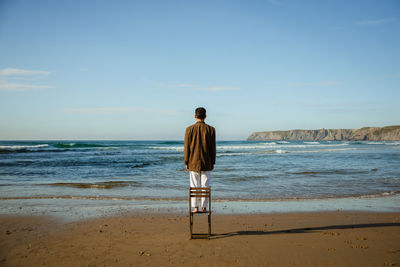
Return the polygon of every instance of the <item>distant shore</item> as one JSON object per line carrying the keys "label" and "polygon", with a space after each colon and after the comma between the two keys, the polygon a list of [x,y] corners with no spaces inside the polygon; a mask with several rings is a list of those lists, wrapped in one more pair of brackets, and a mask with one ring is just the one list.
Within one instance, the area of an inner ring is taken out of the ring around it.
{"label": "distant shore", "polygon": [[400,126],[396,125],[397,126],[373,127],[364,127],[360,129],[329,129],[307,130],[298,130],[300,129],[284,131],[266,131],[253,133],[248,137],[247,141],[281,141],[285,140],[300,141],[400,141]]}
{"label": "distant shore", "polygon": [[[11,216],[0,216],[0,227],[2,232],[0,259],[2,266],[158,266],[338,266],[394,266],[400,264],[400,213],[346,212],[310,212],[306,213],[282,213],[242,215],[217,215],[212,217],[212,240],[189,240],[188,217],[184,215],[168,214],[135,214],[86,220],[70,223],[63,223],[48,217],[32,216],[27,217]],[[204,216],[197,216],[195,223],[195,231],[200,232],[205,230],[206,221]]]}

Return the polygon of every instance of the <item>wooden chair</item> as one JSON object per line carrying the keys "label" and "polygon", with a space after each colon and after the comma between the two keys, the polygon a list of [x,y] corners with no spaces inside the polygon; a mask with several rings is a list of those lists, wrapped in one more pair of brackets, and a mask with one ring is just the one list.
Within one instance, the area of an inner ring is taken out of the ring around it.
{"label": "wooden chair", "polygon": [[[210,239],[211,235],[211,187],[190,187],[189,190],[189,206],[190,228],[190,239],[199,238],[206,238]],[[208,215],[208,233],[193,233],[193,216],[197,214],[200,214],[198,215],[204,214]],[[198,212],[194,213],[192,211],[192,199],[193,197],[200,198],[208,198],[208,207],[207,211],[204,212],[200,210]]]}

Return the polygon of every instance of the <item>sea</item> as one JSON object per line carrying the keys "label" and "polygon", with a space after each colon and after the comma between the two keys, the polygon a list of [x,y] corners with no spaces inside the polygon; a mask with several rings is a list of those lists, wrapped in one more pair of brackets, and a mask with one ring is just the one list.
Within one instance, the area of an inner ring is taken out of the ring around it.
{"label": "sea", "polygon": [[[36,213],[40,214],[57,213],[75,213],[80,216],[91,216],[99,210],[103,213],[124,209],[124,211],[150,209],[161,211],[170,210],[182,211],[187,207],[189,176],[183,162],[183,141],[0,141],[0,214]],[[303,141],[217,141],[217,156],[215,168],[211,173],[212,199],[218,212],[273,212],[297,210],[339,210],[344,209],[386,211],[400,211],[400,142],[396,141],[321,141],[317,142]]]}

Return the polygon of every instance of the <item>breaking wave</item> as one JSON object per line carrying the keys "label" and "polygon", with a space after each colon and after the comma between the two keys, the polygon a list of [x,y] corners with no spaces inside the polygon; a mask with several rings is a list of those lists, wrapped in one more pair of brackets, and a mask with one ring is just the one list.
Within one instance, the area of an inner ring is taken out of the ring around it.
{"label": "breaking wave", "polygon": [[106,147],[108,146],[98,144],[82,143],[57,143],[52,145],[52,146],[58,148],[91,148],[102,147]]}
{"label": "breaking wave", "polygon": [[46,148],[50,145],[47,144],[40,144],[36,145],[6,145],[0,146],[0,154],[16,153],[33,152],[37,152],[42,150],[40,149]]}

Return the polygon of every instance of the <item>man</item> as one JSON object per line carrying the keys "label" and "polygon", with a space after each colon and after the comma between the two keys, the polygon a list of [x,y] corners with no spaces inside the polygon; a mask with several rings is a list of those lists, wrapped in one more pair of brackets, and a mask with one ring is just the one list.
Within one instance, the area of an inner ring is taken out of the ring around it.
{"label": "man", "polygon": [[[204,121],[206,117],[206,111],[204,107],[200,107],[195,110],[195,118],[197,122],[186,129],[184,143],[184,163],[190,175],[190,187],[210,187],[210,171],[212,171],[214,167],[216,156],[216,140],[214,127],[207,125]],[[199,212],[199,203],[204,213],[209,200],[205,198],[192,198],[192,204],[193,212]]]}

